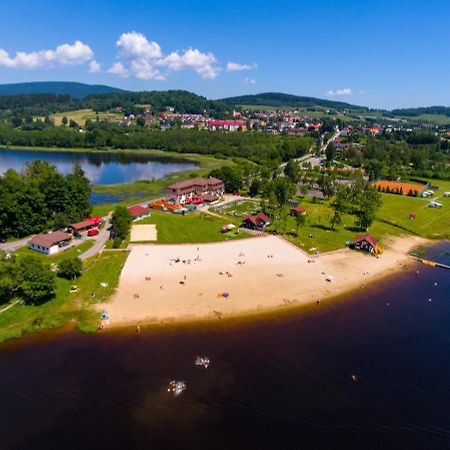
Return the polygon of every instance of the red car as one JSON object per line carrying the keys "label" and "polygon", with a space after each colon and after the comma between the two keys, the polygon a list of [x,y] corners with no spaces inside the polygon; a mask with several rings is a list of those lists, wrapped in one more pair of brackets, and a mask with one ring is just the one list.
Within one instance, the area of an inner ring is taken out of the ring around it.
{"label": "red car", "polygon": [[99,230],[96,228],[91,228],[93,229],[89,229],[87,233],[88,236],[95,236],[99,234]]}

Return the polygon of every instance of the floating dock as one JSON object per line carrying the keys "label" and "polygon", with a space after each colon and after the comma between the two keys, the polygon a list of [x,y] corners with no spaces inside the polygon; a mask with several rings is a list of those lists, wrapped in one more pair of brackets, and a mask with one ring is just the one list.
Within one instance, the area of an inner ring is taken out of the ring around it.
{"label": "floating dock", "polygon": [[419,258],[417,258],[418,261],[427,266],[434,267],[439,267],[450,270],[450,266],[442,263],[431,261],[425,259]]}

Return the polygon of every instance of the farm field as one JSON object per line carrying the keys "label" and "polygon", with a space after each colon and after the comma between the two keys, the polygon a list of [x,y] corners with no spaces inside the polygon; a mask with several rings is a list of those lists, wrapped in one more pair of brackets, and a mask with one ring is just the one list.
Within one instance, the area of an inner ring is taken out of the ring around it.
{"label": "farm field", "polygon": [[109,118],[113,120],[120,120],[124,117],[123,113],[115,113],[101,112],[97,113],[91,109],[83,109],[79,110],[69,111],[62,113],[57,113],[50,115],[50,118],[53,119],[56,126],[60,126],[62,123],[62,119],[65,115],[69,121],[73,120],[79,125],[84,126],[88,119],[92,120],[96,120],[97,115],[101,121],[102,120]]}

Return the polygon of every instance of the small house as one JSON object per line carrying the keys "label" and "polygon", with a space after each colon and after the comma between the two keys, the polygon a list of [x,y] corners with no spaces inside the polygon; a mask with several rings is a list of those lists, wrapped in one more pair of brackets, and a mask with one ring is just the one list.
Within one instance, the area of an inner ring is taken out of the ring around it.
{"label": "small house", "polygon": [[305,208],[301,206],[297,206],[292,208],[291,207],[290,211],[293,216],[304,215],[306,214],[306,208]]}
{"label": "small house", "polygon": [[29,242],[29,248],[46,254],[51,255],[59,252],[61,248],[66,247],[70,242],[72,238],[70,234],[60,231],[56,231],[51,233],[45,234],[38,234],[33,237]]}
{"label": "small house", "polygon": [[140,205],[136,205],[134,206],[128,207],[128,210],[132,216],[133,221],[141,220],[142,219],[150,216],[150,210]]}
{"label": "small house", "polygon": [[356,238],[354,244],[354,248],[358,250],[362,250],[367,251],[371,253],[381,253],[381,248],[378,244],[378,239],[368,234],[366,235],[356,235]]}
{"label": "small house", "polygon": [[267,215],[262,212],[259,213],[255,215],[248,215],[244,216],[242,224],[242,227],[249,229],[258,230],[264,230],[266,226],[270,225],[270,219]]}

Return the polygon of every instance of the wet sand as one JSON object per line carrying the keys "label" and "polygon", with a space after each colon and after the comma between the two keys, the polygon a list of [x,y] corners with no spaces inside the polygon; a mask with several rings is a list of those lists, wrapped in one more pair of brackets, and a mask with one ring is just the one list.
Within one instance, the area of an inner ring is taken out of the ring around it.
{"label": "wet sand", "polygon": [[[407,254],[413,247],[426,243],[424,239],[413,237],[394,238],[385,244],[384,253],[378,258],[359,252],[346,249],[312,257],[283,239],[275,236],[257,238],[223,243],[175,245],[132,245],[130,254],[122,272],[117,291],[109,302],[99,305],[99,309],[107,309],[110,319],[107,327],[121,326],[141,323],[157,323],[226,318],[309,304],[355,289],[361,289],[369,283],[381,277],[403,269],[411,258]],[[331,275],[332,281],[326,280]]]}

